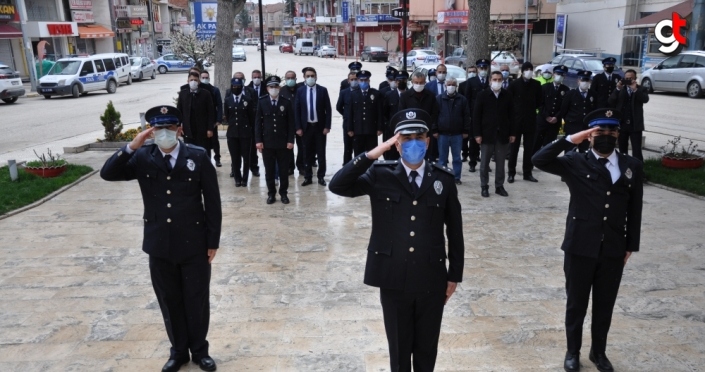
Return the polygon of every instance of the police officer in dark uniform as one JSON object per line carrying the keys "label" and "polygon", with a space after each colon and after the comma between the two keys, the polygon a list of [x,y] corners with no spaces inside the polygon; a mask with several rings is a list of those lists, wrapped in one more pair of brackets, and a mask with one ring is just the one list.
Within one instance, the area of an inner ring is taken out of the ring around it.
{"label": "police officer in dark uniform", "polygon": [[[359,89],[359,81],[357,77],[357,73],[351,72],[348,75],[349,86],[341,91],[340,91],[336,105],[336,111],[343,117],[343,142],[344,146],[343,153],[343,166],[352,159],[353,151],[353,138],[349,136],[345,128],[348,128],[346,112],[351,103],[350,98],[351,91]],[[300,138],[298,135],[296,139]]]}
{"label": "police officer in dark uniform", "polygon": [[[395,128],[391,123],[391,119],[399,110],[399,101],[401,96],[407,89],[407,84],[409,76],[408,72],[404,71],[398,71],[395,75],[395,89],[391,90],[384,95],[384,102],[382,110],[383,130],[383,140],[386,141],[393,137]],[[396,147],[391,147],[384,155],[384,160],[396,160],[400,157]]]}
{"label": "police officer in dark uniform", "polygon": [[[582,328],[592,290],[592,340],[589,358],[596,366],[599,371],[614,371],[605,353],[608,333],[612,315],[624,267],[632,252],[639,251],[643,192],[643,167],[640,161],[630,156],[615,151],[621,115],[617,110],[599,109],[588,114],[584,120],[590,129],[575,133],[542,148],[533,158],[535,166],[546,172],[561,176],[568,187],[571,195],[566,225],[566,233],[561,249],[565,252],[564,263],[567,296],[566,319],[567,352],[564,363],[565,371],[579,371],[579,359],[582,342]],[[580,153],[570,150],[586,139],[593,145],[588,153]],[[564,156],[558,157],[561,151],[567,151]]]}
{"label": "police officer in dark uniform", "polygon": [[564,77],[567,72],[567,67],[560,65],[553,68],[552,79],[542,85],[543,104],[539,109],[537,117],[537,128],[536,137],[534,145],[534,153],[557,138],[563,118],[559,116],[563,100],[565,96],[570,90],[566,85],[562,84]]}
{"label": "police officer in dark uniform", "polygon": [[616,60],[614,57],[609,57],[602,60],[604,72],[603,73],[599,73],[593,76],[592,83],[590,89],[596,100],[596,108],[605,108],[610,107],[608,103],[609,98],[613,91],[615,91],[617,83],[621,80],[621,76],[614,71]]}
{"label": "police officer in dark uniform", "polygon": [[[355,73],[359,72],[362,68],[362,64],[360,62],[356,61],[355,62],[351,62],[348,66],[349,70],[349,73]],[[349,87],[349,83],[348,79],[345,79],[341,81],[339,92]]]}
{"label": "police officer in dark uniform", "polygon": [[[423,160],[429,142],[428,127],[432,120],[429,114],[417,108],[399,111],[392,119],[397,135],[368,152],[361,154],[343,167],[331,180],[329,188],[334,194],[350,197],[369,195],[372,207],[372,232],[368,247],[364,283],[379,288],[386,332],[389,345],[391,372],[412,371],[412,358],[415,372],[429,372],[434,370],[444,305],[455,291],[458,282],[462,280],[464,252],[461,209],[452,170]],[[395,145],[401,153],[402,160],[374,161]],[[448,241],[448,251],[444,250],[446,237]]]}
{"label": "police officer in dark uniform", "polygon": [[[101,177],[108,181],[127,181],[137,179],[141,190],[144,206],[144,238],[142,248],[149,256],[149,266],[152,283],[164,320],[165,327],[171,344],[170,356],[162,371],[167,372],[177,371],[191,359],[204,371],[216,371],[216,364],[209,354],[209,345],[206,339],[209,323],[209,287],[211,275],[211,264],[219,246],[222,219],[221,202],[215,169],[204,148],[178,141],[178,137],[181,132],[182,113],[173,106],[158,106],[146,111],[145,118],[152,127],[138,134],[133,141],[119,150],[107,160],[101,171]],[[154,144],[143,145],[152,134],[155,139]]]}
{"label": "police officer in dark uniform", "polygon": [[291,101],[279,96],[281,79],[276,76],[270,76],[266,81],[268,96],[260,98],[255,117],[255,139],[257,148],[262,154],[265,170],[265,177],[268,190],[267,204],[272,204],[276,201],[275,170],[278,166],[279,176],[279,192],[282,203],[289,204],[288,191],[288,183],[289,151],[293,149],[295,141],[295,132],[294,113]]}
{"label": "police officer in dark uniform", "polygon": [[[467,81],[466,90],[464,93],[470,107],[470,112],[473,112],[477,96],[481,92],[489,87],[490,80],[489,71],[490,61],[486,59],[481,59],[476,61],[478,76],[472,77]],[[469,172],[475,172],[480,155],[480,145],[473,140],[471,140],[468,145],[469,167]],[[471,132],[469,137],[474,139],[477,135]]]}
{"label": "police officer in dark uniform", "polygon": [[364,70],[357,73],[357,77],[359,81],[359,89],[352,90],[350,93],[350,104],[346,106],[344,123],[347,125],[344,129],[348,136],[354,138],[353,145],[355,156],[372,149],[377,146],[378,141],[377,137],[382,134],[383,124],[382,114],[383,106],[383,98],[376,89],[370,87],[371,72]]}
{"label": "police officer in dark uniform", "polygon": [[516,168],[521,138],[523,137],[523,161],[522,166],[523,176],[523,180],[533,182],[539,182],[533,175],[533,165],[531,162],[535,140],[537,111],[543,104],[543,99],[541,85],[538,81],[533,78],[533,64],[525,61],[522,65],[522,76],[512,81],[507,90],[510,92],[513,99],[513,109],[518,122],[518,130],[516,134],[517,138],[510,146],[510,153],[508,159],[508,173],[507,182],[513,183],[516,173]]}
{"label": "police officer in dark uniform", "polygon": [[228,125],[226,135],[229,152],[232,160],[231,171],[235,180],[236,187],[246,187],[249,177],[251,148],[254,136],[255,104],[250,96],[244,93],[244,83],[241,79],[233,78],[231,81],[231,88],[226,94],[224,105],[225,109],[224,114],[224,120]]}
{"label": "police officer in dark uniform", "polygon": [[[584,121],[585,116],[596,109],[596,99],[593,92],[590,88],[591,71],[578,70],[577,74],[579,78],[579,87],[568,92],[564,97],[561,108],[560,115],[565,120],[564,131],[566,135],[575,134],[588,128]],[[578,144],[578,148],[581,152],[585,152],[589,146],[588,140]]]}
{"label": "police officer in dark uniform", "polygon": [[[386,95],[386,93],[392,90],[396,87],[395,80],[398,70],[390,66],[388,66],[385,73],[386,80],[380,83],[378,89],[381,95]],[[394,88],[391,87],[394,86]]]}

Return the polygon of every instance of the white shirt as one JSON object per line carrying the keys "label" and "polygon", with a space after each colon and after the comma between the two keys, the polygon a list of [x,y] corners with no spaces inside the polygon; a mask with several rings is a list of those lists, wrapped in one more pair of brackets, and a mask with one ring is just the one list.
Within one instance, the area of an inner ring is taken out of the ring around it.
{"label": "white shirt", "polygon": [[442,94],[445,90],[445,81],[443,82],[438,81],[438,83],[437,90],[438,94]]}
{"label": "white shirt", "polygon": [[[175,147],[169,154],[171,157],[170,161],[172,169],[175,167],[176,160],[178,156],[180,148],[180,141],[177,141],[177,143]],[[134,151],[129,146],[125,146],[125,152],[128,154],[132,154]],[[158,147],[159,151],[161,152],[163,157],[168,154]]]}
{"label": "white shirt", "polygon": [[[416,182],[418,186],[419,187],[420,187],[422,182],[423,176],[424,176],[423,171],[425,168],[425,159],[421,164],[419,168],[415,169],[418,174],[416,177]],[[401,163],[403,166],[407,174],[408,181],[411,182],[412,178],[409,173],[413,170],[407,166],[402,160]]]}
{"label": "white shirt", "polygon": [[[316,102],[317,96],[317,92],[316,85],[310,87],[306,84],[306,105],[307,119],[309,123],[314,122],[318,122]],[[310,120],[311,114],[308,109],[312,106],[310,101],[313,97],[313,121]],[[313,95],[311,98],[311,89],[313,91]]]}
{"label": "white shirt", "polygon": [[[615,150],[607,158],[608,162],[604,164],[610,173],[613,185],[620,177],[620,171],[618,163],[618,157]],[[593,149],[591,149],[592,153],[598,159],[602,157]]]}

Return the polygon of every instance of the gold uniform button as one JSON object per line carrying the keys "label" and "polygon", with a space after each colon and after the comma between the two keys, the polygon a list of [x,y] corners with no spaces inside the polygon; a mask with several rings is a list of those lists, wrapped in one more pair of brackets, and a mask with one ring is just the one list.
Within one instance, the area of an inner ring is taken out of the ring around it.
{"label": "gold uniform button", "polygon": [[171,219],[169,217],[167,220],[168,223],[171,223]]}
{"label": "gold uniform button", "polygon": [[168,194],[171,194],[171,191],[169,190],[168,189],[166,193]]}
{"label": "gold uniform button", "polygon": [[414,221],[416,220],[416,217],[415,216],[411,216],[411,220]]}
{"label": "gold uniform button", "polygon": [[415,236],[415,232],[411,231],[410,234],[411,237],[414,237]]}
{"label": "gold uniform button", "polygon": [[414,252],[414,248],[412,247],[410,247],[409,250],[409,252]]}
{"label": "gold uniform button", "polygon": [[377,250],[375,253],[376,254],[378,254]]}
{"label": "gold uniform button", "polygon": [[148,222],[148,220],[146,219],[143,220],[146,222]]}
{"label": "gold uniform button", "polygon": [[412,204],[415,205],[419,204],[418,203],[415,199]]}

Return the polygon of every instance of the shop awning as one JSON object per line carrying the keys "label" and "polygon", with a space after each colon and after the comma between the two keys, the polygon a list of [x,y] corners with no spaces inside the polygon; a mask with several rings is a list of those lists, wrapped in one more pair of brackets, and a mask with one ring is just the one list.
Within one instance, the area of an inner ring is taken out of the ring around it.
{"label": "shop awning", "polygon": [[116,36],[114,32],[102,26],[98,25],[92,25],[88,26],[78,26],[79,37],[84,39],[97,38],[108,38]]}
{"label": "shop awning", "polygon": [[646,28],[655,27],[658,22],[665,19],[672,19],[672,12],[678,13],[681,17],[685,18],[691,15],[693,8],[693,0],[688,0],[650,15],[634,21],[629,24],[621,28],[624,29]]}
{"label": "shop awning", "polygon": [[7,39],[22,38],[22,32],[18,29],[8,24],[0,24],[0,39]]}

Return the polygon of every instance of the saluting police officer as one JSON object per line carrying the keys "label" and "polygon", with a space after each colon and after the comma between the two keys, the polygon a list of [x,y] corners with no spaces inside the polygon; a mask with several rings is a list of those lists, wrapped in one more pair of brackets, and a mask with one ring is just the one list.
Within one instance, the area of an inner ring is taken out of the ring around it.
{"label": "saluting police officer", "polygon": [[349,137],[354,139],[353,145],[355,157],[356,156],[377,146],[378,142],[377,137],[382,134],[383,121],[382,117],[383,101],[382,97],[376,89],[370,87],[371,72],[364,70],[357,73],[357,77],[359,81],[359,89],[350,90],[349,96],[350,104],[345,106],[345,118],[344,123],[347,125],[345,131]]}
{"label": "saluting police officer", "polygon": [[276,76],[270,76],[266,81],[268,96],[260,98],[255,117],[255,139],[257,148],[262,154],[265,170],[265,177],[268,190],[267,204],[272,204],[276,201],[275,170],[278,166],[279,183],[279,193],[283,204],[289,204],[288,194],[288,185],[289,151],[293,149],[295,141],[295,131],[294,114],[291,101],[279,96],[281,79]]}
{"label": "saluting police officer", "polygon": [[[392,118],[396,135],[368,152],[361,154],[343,167],[331,180],[329,188],[334,194],[350,197],[369,195],[372,208],[372,233],[367,250],[367,261],[364,278],[364,284],[379,288],[386,332],[389,346],[391,371],[395,372],[412,370],[419,372],[432,372],[435,364],[444,305],[455,291],[458,282],[462,280],[464,253],[461,209],[452,170],[423,160],[429,142],[428,127],[432,122],[431,116],[421,109],[407,109],[399,112]],[[375,161],[394,145],[401,153],[402,160]],[[445,249],[446,235],[448,240],[448,253]],[[447,256],[449,268],[445,268]]]}
{"label": "saluting police officer", "polygon": [[614,72],[616,60],[614,57],[609,57],[602,60],[604,72],[594,75],[590,89],[596,100],[596,108],[605,108],[610,107],[608,102],[609,98],[613,91],[615,91],[617,84],[621,79],[620,75]]}
{"label": "saluting police officer", "polygon": [[226,134],[228,147],[232,162],[231,167],[231,173],[235,180],[236,187],[246,187],[248,182],[250,168],[251,164],[250,157],[254,134],[255,109],[256,105],[250,96],[244,93],[244,83],[242,79],[234,78],[231,81],[231,89],[227,91],[224,103],[225,109],[224,116],[224,120],[228,125]]}
{"label": "saluting police officer", "polygon": [[[355,73],[359,72],[362,68],[362,64],[360,62],[354,61],[356,62],[352,62],[348,65],[349,71],[349,73]],[[349,83],[348,79],[345,79],[341,81],[341,82],[339,91],[343,91],[342,90],[347,88],[350,86]]]}
{"label": "saluting police officer", "polygon": [[[145,118],[152,127],[138,134],[133,141],[119,150],[107,160],[101,171],[101,177],[108,181],[127,181],[137,179],[141,190],[144,204],[144,238],[142,248],[149,256],[149,267],[152,283],[162,314],[166,330],[171,343],[170,356],[162,371],[167,372],[177,371],[191,359],[204,371],[216,371],[216,364],[209,354],[209,345],[206,339],[209,323],[209,287],[211,275],[211,264],[219,246],[222,216],[221,203],[216,172],[204,148],[178,141],[182,119],[181,112],[173,106],[158,106],[146,111]],[[154,144],[143,146],[145,141],[154,134]]]}
{"label": "saluting police officer", "polygon": [[[592,290],[592,340],[589,358],[597,367],[599,371],[614,371],[605,353],[612,314],[624,268],[631,253],[639,250],[643,191],[643,167],[640,161],[628,155],[615,151],[621,115],[618,111],[609,109],[597,109],[584,118],[590,129],[572,134],[541,149],[533,158],[534,165],[542,170],[562,177],[569,189],[571,195],[563,244],[567,299],[565,323],[567,340],[567,351],[564,363],[565,371],[579,371],[579,359],[582,342],[582,330],[590,296]],[[590,152],[580,153],[570,150],[586,139],[592,144]],[[558,157],[560,151],[567,151],[564,156]]]}
{"label": "saluting police officer", "polygon": [[[393,137],[395,129],[391,123],[391,119],[399,110],[399,102],[402,94],[407,90],[407,86],[409,75],[407,71],[398,71],[395,75],[394,89],[391,90],[384,95],[384,101],[382,110],[383,130],[383,140],[386,141]],[[400,156],[395,147],[391,147],[384,155],[384,160],[397,160]]]}
{"label": "saluting police officer", "polygon": [[[574,134],[586,129],[587,127],[584,122],[586,115],[596,109],[596,100],[594,94],[590,88],[591,71],[578,70],[577,74],[579,79],[579,84],[578,88],[569,91],[564,97],[561,107],[560,116],[565,119],[564,131],[566,135]],[[589,146],[589,141],[583,141],[583,143],[578,143],[578,148],[581,152],[585,152]]]}
{"label": "saluting police officer", "polygon": [[548,82],[542,85],[543,104],[539,109],[537,117],[537,129],[534,147],[534,153],[557,138],[563,118],[560,115],[563,100],[565,96],[570,90],[566,85],[562,84],[564,77],[567,72],[567,67],[560,65],[553,68],[553,73],[552,78],[546,80],[545,77],[541,77]]}

